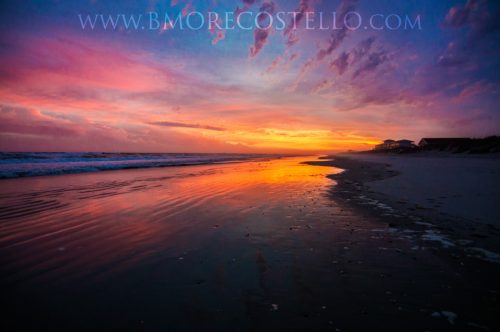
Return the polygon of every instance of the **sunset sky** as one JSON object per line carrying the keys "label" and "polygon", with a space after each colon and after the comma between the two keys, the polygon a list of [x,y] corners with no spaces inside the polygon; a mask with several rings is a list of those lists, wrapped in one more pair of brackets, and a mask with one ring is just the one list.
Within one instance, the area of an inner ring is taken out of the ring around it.
{"label": "sunset sky", "polygon": [[[500,14],[498,1],[474,0],[463,1],[338,0],[136,1],[2,1],[0,15],[0,151],[111,151],[144,152],[323,152],[351,149],[366,149],[385,138],[417,140],[422,137],[467,136],[481,137],[499,133],[500,117],[499,102]],[[180,30],[166,26],[159,29],[82,29],[78,15],[166,13],[186,15],[191,11],[239,12],[244,10],[256,13],[286,11],[325,13],[356,11],[367,21],[372,14],[420,16],[422,29],[305,30],[305,15],[297,16],[297,30],[221,29]]]}

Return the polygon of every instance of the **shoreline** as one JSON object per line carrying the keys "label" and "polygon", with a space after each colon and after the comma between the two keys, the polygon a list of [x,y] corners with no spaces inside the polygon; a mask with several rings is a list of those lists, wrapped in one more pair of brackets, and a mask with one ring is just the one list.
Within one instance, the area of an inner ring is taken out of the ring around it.
{"label": "shoreline", "polygon": [[307,162],[308,165],[329,166],[345,169],[340,173],[327,176],[335,182],[329,192],[331,198],[360,213],[396,230],[404,229],[423,233],[422,238],[436,241],[441,243],[442,247],[451,249],[461,256],[471,256],[495,263],[500,263],[500,228],[490,223],[482,223],[462,217],[441,212],[431,206],[425,206],[387,194],[373,188],[372,184],[378,181],[379,185],[388,184],[386,180],[400,176],[402,172],[394,169],[390,163],[382,160],[380,162],[363,160],[363,156],[350,155],[337,155],[325,157],[324,160]]}

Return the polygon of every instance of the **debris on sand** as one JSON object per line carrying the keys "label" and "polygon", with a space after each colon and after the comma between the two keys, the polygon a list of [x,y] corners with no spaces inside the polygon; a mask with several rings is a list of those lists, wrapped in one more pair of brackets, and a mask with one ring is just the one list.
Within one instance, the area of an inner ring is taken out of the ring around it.
{"label": "debris on sand", "polygon": [[482,248],[476,247],[471,247],[466,249],[470,252],[476,253],[475,254],[477,255],[473,255],[474,257],[487,261],[494,263],[500,263],[500,254]]}
{"label": "debris on sand", "polygon": [[439,312],[436,312],[432,313],[431,317],[442,317],[447,318],[450,324],[454,325],[457,318],[458,317],[456,313],[449,311],[443,311]]}
{"label": "debris on sand", "polygon": [[448,239],[445,235],[443,235],[436,231],[430,230],[426,230],[424,236],[423,234],[422,239],[426,241],[431,241],[438,242],[443,246],[441,247],[447,248],[455,246],[455,244],[449,240]]}

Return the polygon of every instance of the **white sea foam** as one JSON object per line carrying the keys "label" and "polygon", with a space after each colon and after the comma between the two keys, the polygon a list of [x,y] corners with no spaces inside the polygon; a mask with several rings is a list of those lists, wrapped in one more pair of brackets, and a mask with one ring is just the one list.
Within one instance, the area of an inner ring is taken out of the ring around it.
{"label": "white sea foam", "polygon": [[80,173],[122,169],[159,167],[192,165],[217,163],[246,160],[261,157],[263,155],[235,154],[168,154],[128,153],[0,153],[0,178],[10,178],[45,175],[53,175],[71,173]]}

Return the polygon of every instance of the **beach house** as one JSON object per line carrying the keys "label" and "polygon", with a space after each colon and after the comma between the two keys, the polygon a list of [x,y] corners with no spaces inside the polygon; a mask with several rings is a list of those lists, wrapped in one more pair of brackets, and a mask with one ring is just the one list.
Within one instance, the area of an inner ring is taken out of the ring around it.
{"label": "beach house", "polygon": [[391,139],[386,139],[388,140],[384,140],[382,144],[379,144],[374,147],[374,150],[389,150],[406,149],[410,149],[415,147],[414,142],[410,140],[405,139],[399,140],[396,141]]}
{"label": "beach house", "polygon": [[469,138],[422,138],[418,144],[422,148],[428,150],[445,150],[450,148],[455,147],[461,146],[470,142],[472,140]]}
{"label": "beach house", "polygon": [[467,152],[470,153],[492,153],[500,151],[500,136],[490,136],[483,138],[422,138],[419,143],[419,147],[423,150],[432,150],[445,151],[457,153]]}

